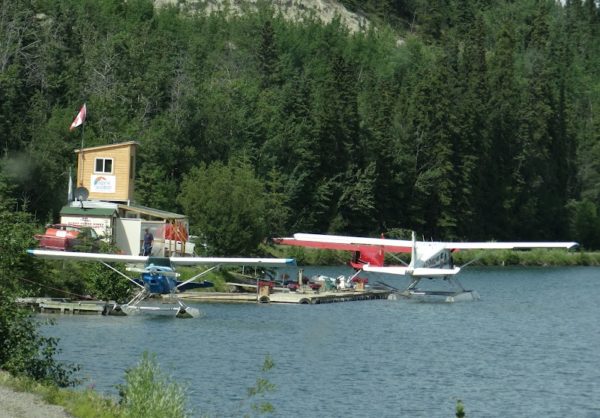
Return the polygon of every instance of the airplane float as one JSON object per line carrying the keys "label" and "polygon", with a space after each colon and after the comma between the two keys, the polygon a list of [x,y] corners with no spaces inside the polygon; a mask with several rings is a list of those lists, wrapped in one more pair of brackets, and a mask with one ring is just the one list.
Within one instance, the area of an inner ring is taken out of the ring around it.
{"label": "airplane float", "polygon": [[[456,277],[462,268],[454,265],[452,253],[461,250],[469,250],[506,249],[511,250],[541,248],[559,248],[572,249],[579,245],[575,242],[447,242],[417,241],[413,231],[411,240],[403,240],[379,238],[367,238],[331,235],[297,233],[291,238],[276,238],[272,241],[278,244],[327,249],[352,251],[354,255],[350,264],[355,270],[368,272],[406,276],[410,278],[410,284],[398,294],[407,298],[432,296],[441,297],[448,302],[478,300],[480,295],[475,291],[465,289]],[[411,259],[409,265],[399,266],[384,266],[385,253],[411,253]],[[451,290],[424,290],[417,287],[424,278],[431,279],[442,279],[449,284]]]}
{"label": "airplane float", "polygon": [[[186,257],[160,257],[62,251],[35,249],[29,249],[27,254],[46,259],[80,261],[94,261],[99,262],[114,271],[141,289],[129,302],[123,305],[117,305],[113,308],[116,312],[129,315],[139,313],[172,314],[179,318],[200,317],[200,311],[185,304],[177,297],[177,293],[196,288],[211,287],[212,283],[207,281],[197,282],[204,275],[222,265],[254,266],[261,267],[278,267],[295,265],[295,259],[259,258]],[[208,269],[183,282],[177,280],[180,274],[175,271],[175,266],[192,266],[195,265],[213,266]],[[127,271],[135,272],[140,274],[140,279],[134,279],[121,272],[108,264],[112,262],[118,262],[136,265],[141,265],[145,267],[128,267]],[[142,303],[149,298],[157,295],[161,297],[167,294],[167,300],[172,306],[168,307],[148,305]]]}

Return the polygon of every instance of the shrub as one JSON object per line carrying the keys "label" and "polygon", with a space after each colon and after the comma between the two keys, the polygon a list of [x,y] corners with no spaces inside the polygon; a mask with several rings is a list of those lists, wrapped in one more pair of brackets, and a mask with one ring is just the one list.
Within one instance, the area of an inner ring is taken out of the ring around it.
{"label": "shrub", "polygon": [[144,352],[142,359],[137,366],[126,371],[125,384],[120,387],[121,405],[123,412],[123,417],[134,418],[161,418],[165,417],[176,418],[188,416],[185,405],[185,393],[183,387],[173,381],[161,372],[154,356]]}
{"label": "shrub", "polygon": [[457,400],[456,405],[456,417],[459,418],[464,418],[466,415],[464,409],[464,405],[461,400]]}
{"label": "shrub", "polygon": [[[256,400],[250,404],[250,406],[253,413],[259,415],[275,413],[275,409],[273,405],[265,399],[268,393],[274,392],[276,390],[276,386],[265,376],[262,376],[257,379],[255,385],[247,389],[248,398]],[[262,372],[265,375],[274,367],[274,363],[270,355],[267,355],[263,363]],[[249,414],[244,414],[245,417],[249,417]]]}
{"label": "shrub", "polygon": [[39,334],[39,323],[34,320],[31,312],[16,306],[13,293],[0,287],[0,367],[14,375],[20,375],[29,377],[35,380],[53,384],[63,387],[74,385],[78,382],[71,376],[78,370],[78,366],[62,364],[55,360],[55,356],[60,351],[57,347],[58,339],[51,337],[45,337]]}

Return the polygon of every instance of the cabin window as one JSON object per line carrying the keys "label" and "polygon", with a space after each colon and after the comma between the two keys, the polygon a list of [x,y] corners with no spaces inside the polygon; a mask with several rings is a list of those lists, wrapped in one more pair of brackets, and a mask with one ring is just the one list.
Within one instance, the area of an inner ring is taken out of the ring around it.
{"label": "cabin window", "polygon": [[98,173],[112,173],[113,159],[111,158],[96,158],[95,161],[95,172]]}

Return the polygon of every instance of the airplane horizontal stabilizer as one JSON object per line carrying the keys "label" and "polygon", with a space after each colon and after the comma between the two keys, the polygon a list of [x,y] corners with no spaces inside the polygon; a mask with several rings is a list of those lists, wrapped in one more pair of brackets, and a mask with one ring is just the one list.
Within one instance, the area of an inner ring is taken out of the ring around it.
{"label": "airplane horizontal stabilizer", "polygon": [[377,267],[375,266],[364,266],[363,271],[397,275],[406,275],[416,277],[439,277],[455,275],[460,271],[460,267],[448,268],[416,268],[412,269],[408,267],[392,266]]}
{"label": "airplane horizontal stabilizer", "polygon": [[367,272],[383,273],[395,275],[406,275],[410,274],[408,267],[396,266],[376,266],[364,265],[363,270]]}
{"label": "airplane horizontal stabilizer", "polygon": [[206,281],[198,282],[193,282],[187,283],[181,282],[177,282],[177,289],[181,292],[182,292],[193,289],[213,287],[215,283],[208,281],[204,280]]}
{"label": "airplane horizontal stabilizer", "polygon": [[412,273],[412,276],[421,277],[428,277],[445,276],[456,275],[461,270],[458,266],[453,268],[415,268]]}

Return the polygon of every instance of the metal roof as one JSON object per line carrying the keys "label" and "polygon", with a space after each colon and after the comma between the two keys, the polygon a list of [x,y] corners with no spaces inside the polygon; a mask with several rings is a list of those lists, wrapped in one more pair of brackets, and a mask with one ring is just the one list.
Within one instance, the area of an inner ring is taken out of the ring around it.
{"label": "metal roof", "polygon": [[188,219],[185,215],[175,213],[156,209],[151,208],[137,205],[123,205],[121,204],[117,207],[121,210],[132,212],[149,216],[161,219]]}
{"label": "metal roof", "polygon": [[89,208],[81,207],[65,206],[60,210],[60,215],[65,215],[88,216],[113,216],[116,212],[116,208]]}
{"label": "metal roof", "polygon": [[91,147],[80,149],[75,149],[74,152],[77,153],[91,151],[96,151],[100,150],[113,148],[117,147],[121,147],[127,145],[132,145],[139,146],[140,144],[136,141],[126,141],[128,142],[117,143],[102,145]]}

